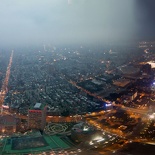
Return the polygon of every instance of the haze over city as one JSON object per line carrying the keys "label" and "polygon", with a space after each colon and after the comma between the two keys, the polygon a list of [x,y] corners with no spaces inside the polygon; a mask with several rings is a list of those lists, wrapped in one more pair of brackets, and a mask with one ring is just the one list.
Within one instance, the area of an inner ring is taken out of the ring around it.
{"label": "haze over city", "polygon": [[40,0],[34,0],[30,1],[24,0],[20,1],[16,0],[13,1],[9,0],[2,0],[0,3],[0,20],[1,18],[0,33],[1,36],[0,41],[0,45],[11,46],[30,45],[49,44],[83,44],[116,42],[129,41],[129,42],[138,41],[138,39],[144,39],[145,36],[148,39],[152,38],[154,33],[153,27],[155,23],[153,19],[154,8],[153,10],[154,2],[150,0],[147,1],[143,0],[129,0],[131,1],[125,0],[69,0],[71,1],[63,0],[48,0],[44,1]]}

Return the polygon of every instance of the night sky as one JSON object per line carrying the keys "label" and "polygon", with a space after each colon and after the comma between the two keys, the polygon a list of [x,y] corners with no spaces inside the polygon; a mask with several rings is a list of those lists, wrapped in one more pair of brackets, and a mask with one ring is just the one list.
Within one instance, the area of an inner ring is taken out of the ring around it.
{"label": "night sky", "polygon": [[144,39],[151,40],[155,40],[155,1],[153,0],[135,0],[135,11],[136,9],[135,13],[137,20],[136,18],[137,22],[137,38],[141,39],[142,41],[142,39],[146,40]]}
{"label": "night sky", "polygon": [[15,0],[0,0],[0,45],[12,46],[16,45],[51,44],[89,44],[93,43],[116,42],[132,42],[140,40],[148,40],[155,39],[155,22],[154,18],[155,14],[155,4],[154,0],[43,0],[21,0],[23,1]]}

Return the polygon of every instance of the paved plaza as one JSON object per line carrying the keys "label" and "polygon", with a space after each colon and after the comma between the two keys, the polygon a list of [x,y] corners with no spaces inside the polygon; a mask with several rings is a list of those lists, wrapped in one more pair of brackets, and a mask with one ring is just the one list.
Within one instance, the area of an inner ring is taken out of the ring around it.
{"label": "paved plaza", "polygon": [[54,151],[58,150],[63,149],[63,150],[68,149],[71,147],[66,143],[58,136],[55,135],[51,136],[44,135],[42,136],[35,137],[31,136],[32,137],[24,136],[20,137],[6,138],[3,148],[1,150],[0,154],[5,155],[15,155],[13,154],[20,155],[30,153],[32,153],[37,154],[41,152],[54,150]]}
{"label": "paved plaza", "polygon": [[65,133],[68,128],[69,127],[65,124],[51,123],[49,123],[45,128],[45,130],[44,130],[46,134],[51,135],[56,134],[60,134],[61,132],[61,134]]}

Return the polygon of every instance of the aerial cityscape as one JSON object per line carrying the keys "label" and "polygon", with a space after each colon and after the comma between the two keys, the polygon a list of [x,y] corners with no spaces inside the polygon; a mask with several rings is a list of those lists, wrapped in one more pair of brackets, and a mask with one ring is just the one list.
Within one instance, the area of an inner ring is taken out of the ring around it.
{"label": "aerial cityscape", "polygon": [[[117,6],[115,1],[97,0],[47,0],[47,2],[39,0],[35,0],[31,2],[24,0],[22,2],[6,0],[0,7],[0,17],[2,20],[2,25],[0,25],[0,32],[1,36],[0,41],[0,155],[130,155],[154,155],[155,149],[155,33],[154,29],[155,23],[153,19],[155,12],[153,7],[155,4],[152,0],[138,2],[133,0],[129,2],[122,0],[118,0],[117,4],[121,4],[125,7]],[[3,14],[8,7],[8,15]],[[110,11],[107,7],[111,7],[111,14]],[[136,15],[134,17],[133,10]]]}

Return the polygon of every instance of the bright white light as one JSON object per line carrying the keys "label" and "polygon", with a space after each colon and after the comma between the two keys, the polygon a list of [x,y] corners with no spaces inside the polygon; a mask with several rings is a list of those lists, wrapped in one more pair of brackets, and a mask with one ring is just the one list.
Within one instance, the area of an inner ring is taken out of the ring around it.
{"label": "bright white light", "polygon": [[113,104],[106,104],[106,107],[108,107],[112,105]]}
{"label": "bright white light", "polygon": [[155,117],[153,114],[151,115],[149,115],[150,120],[151,119],[154,119]]}
{"label": "bright white light", "polygon": [[83,131],[88,131],[90,129],[86,126],[85,125]]}
{"label": "bright white light", "polygon": [[95,144],[91,141],[88,143],[91,145]]}
{"label": "bright white light", "polygon": [[113,136],[109,135],[107,136],[110,138]]}
{"label": "bright white light", "polygon": [[98,140],[96,141],[99,142],[100,142],[105,140],[106,139],[102,138]]}
{"label": "bright white light", "polygon": [[2,105],[3,108],[9,109],[9,106],[5,105]]}
{"label": "bright white light", "polygon": [[98,141],[96,142],[100,142],[106,139],[102,138],[104,137],[99,136],[97,137],[96,137],[92,140]]}
{"label": "bright white light", "polygon": [[151,68],[155,68],[155,62],[151,61],[150,62],[146,62],[151,65]]}

